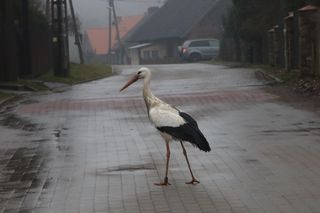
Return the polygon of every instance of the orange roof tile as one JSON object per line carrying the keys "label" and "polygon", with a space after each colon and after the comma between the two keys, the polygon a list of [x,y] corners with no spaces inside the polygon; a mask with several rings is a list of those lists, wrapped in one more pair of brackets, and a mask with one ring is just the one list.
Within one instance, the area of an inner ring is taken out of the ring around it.
{"label": "orange roof tile", "polygon": [[[108,44],[109,36],[109,32],[108,28],[104,27],[92,27],[86,29],[86,33],[88,36],[91,48],[95,51],[96,54],[104,54],[108,53],[109,49]],[[135,16],[130,16],[120,17],[119,22],[119,30],[120,38],[122,38],[140,21],[143,17],[142,15],[139,15]],[[116,35],[116,29],[114,25],[112,26],[111,35],[111,42],[113,48],[117,42]]]}

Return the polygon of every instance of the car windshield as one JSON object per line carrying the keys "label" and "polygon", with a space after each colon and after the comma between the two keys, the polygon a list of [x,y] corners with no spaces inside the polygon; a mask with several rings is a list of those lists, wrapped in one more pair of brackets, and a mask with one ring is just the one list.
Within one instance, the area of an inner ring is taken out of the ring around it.
{"label": "car windshield", "polygon": [[210,46],[215,47],[219,47],[219,41],[217,40],[211,40],[210,41],[209,40]]}

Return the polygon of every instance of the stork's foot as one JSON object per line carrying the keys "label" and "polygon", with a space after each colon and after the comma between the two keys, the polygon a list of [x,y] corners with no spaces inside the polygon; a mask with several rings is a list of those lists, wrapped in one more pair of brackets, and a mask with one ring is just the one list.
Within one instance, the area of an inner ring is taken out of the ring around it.
{"label": "stork's foot", "polygon": [[199,183],[201,182],[196,179],[194,177],[190,182],[186,182],[186,184],[190,184],[194,185]]}
{"label": "stork's foot", "polygon": [[166,186],[171,185],[168,181],[168,177],[165,177],[163,182],[158,183],[154,183],[154,185],[161,186]]}

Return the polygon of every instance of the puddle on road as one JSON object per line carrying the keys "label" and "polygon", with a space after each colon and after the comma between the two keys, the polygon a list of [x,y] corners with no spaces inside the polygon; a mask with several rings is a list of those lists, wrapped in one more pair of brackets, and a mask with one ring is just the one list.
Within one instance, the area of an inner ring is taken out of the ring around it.
{"label": "puddle on road", "polygon": [[60,129],[56,129],[55,131],[54,129],[52,135],[54,136],[54,140],[57,141],[58,141],[61,135],[61,130]]}
{"label": "puddle on road", "polygon": [[57,149],[61,152],[69,152],[71,148],[72,147],[68,144],[66,144],[66,141],[62,140],[61,139],[62,135],[63,136],[67,134],[63,132],[69,129],[68,128],[62,127],[63,128],[58,128],[53,130],[52,135],[52,140],[55,144]]}
{"label": "puddle on road", "polygon": [[20,129],[33,132],[33,131],[42,130],[40,127],[41,125],[36,124],[26,119],[20,118],[14,114],[6,114],[1,118],[0,122],[0,126],[1,125],[16,129]]}
{"label": "puddle on road", "polygon": [[261,164],[261,162],[259,160],[255,159],[245,159],[245,161],[244,159],[245,163],[250,164]]}
{"label": "puddle on road", "polygon": [[[48,166],[56,154],[53,157],[52,153],[57,153],[56,149],[64,153],[69,151],[70,147],[62,142],[61,138],[66,134],[64,132],[69,128],[59,127],[50,132],[44,124],[34,122],[32,117],[22,117],[15,114],[13,110],[7,108],[7,110],[2,113],[0,111],[0,125],[5,127],[4,129],[14,129],[16,133],[13,137],[3,141],[3,147],[0,147],[0,202],[0,206],[12,208],[12,212],[18,212],[19,208],[19,205],[13,206],[8,206],[8,202],[13,203],[21,203],[22,199],[25,205],[32,206],[36,204],[38,197],[34,197],[34,193],[39,193],[40,191],[51,187],[53,181],[52,177],[47,177],[45,174],[47,171]],[[25,102],[22,104],[32,104],[36,102],[31,101],[29,102]],[[41,137],[45,134],[45,138]],[[49,136],[51,132],[52,137]]]}
{"label": "puddle on road", "polygon": [[308,133],[313,131],[317,131],[320,130],[320,127],[310,127],[312,128],[307,128],[291,129],[275,130],[267,130],[262,131],[260,132],[268,134],[273,133]]}
{"label": "puddle on road", "polygon": [[114,167],[110,167],[106,169],[102,169],[97,172],[97,175],[101,175],[102,176],[107,175],[111,175],[127,173],[137,172],[141,172],[153,170],[155,169],[155,166],[152,164],[139,164],[133,165],[125,164],[123,165],[116,166]]}
{"label": "puddle on road", "polygon": [[9,150],[2,156],[2,160],[1,164],[3,168],[0,174],[2,177],[0,183],[0,193],[4,193],[10,191],[15,192],[18,190],[26,191],[28,188],[37,187],[39,182],[37,176],[39,175],[43,161],[42,155],[38,151],[37,153],[37,148],[30,148],[25,147],[17,149]]}
{"label": "puddle on road", "polygon": [[43,124],[37,124],[26,118],[22,118],[12,113],[3,113],[0,118],[0,125],[2,125],[12,129],[23,130],[17,132],[17,138],[12,138],[12,140],[4,143],[8,143],[0,150],[1,154],[0,159],[0,206],[6,206],[8,201],[12,202],[23,199],[28,200],[33,199],[32,193],[42,189],[43,188],[48,187],[49,184],[44,180],[45,176],[43,175],[46,170],[46,166],[50,159],[50,154],[48,151],[48,147],[52,147],[52,138],[47,138],[37,137],[38,134],[45,129]]}
{"label": "puddle on road", "polygon": [[20,104],[32,104],[39,103],[39,101],[30,99],[22,101],[21,100]]}
{"label": "puddle on road", "polygon": [[[50,138],[46,139],[40,138],[34,138],[29,140],[27,139],[23,140],[24,147],[7,149],[0,155],[0,206],[12,208],[12,212],[18,212],[20,207],[19,205],[13,206],[8,206],[8,202],[15,203],[13,202],[20,203],[23,199],[24,205],[27,205],[33,208],[39,197],[33,196],[50,187],[53,178],[47,176],[47,169],[52,159],[52,156],[49,151],[52,141]],[[12,141],[9,143],[13,143],[16,141]]]}
{"label": "puddle on road", "polygon": [[51,141],[48,139],[35,139],[37,140],[33,140],[30,142],[37,143],[41,143]]}

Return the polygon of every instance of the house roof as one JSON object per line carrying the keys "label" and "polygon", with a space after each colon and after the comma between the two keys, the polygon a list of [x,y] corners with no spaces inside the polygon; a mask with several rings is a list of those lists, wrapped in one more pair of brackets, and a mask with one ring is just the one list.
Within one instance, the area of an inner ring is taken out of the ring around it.
{"label": "house roof", "polygon": [[299,9],[299,12],[313,11],[317,11],[319,8],[313,5],[307,5]]}
{"label": "house roof", "polygon": [[153,43],[142,43],[144,44],[140,44],[129,47],[129,49],[140,49],[140,48],[149,46]]}
{"label": "house roof", "polygon": [[161,39],[174,38],[183,38],[192,28],[196,24],[214,7],[217,2],[222,1],[220,0],[168,0],[165,4],[142,24],[128,39],[130,41],[139,42],[143,42]]}
{"label": "house roof", "polygon": [[[92,28],[87,28],[85,33],[86,33],[88,37],[89,43],[93,51],[97,54],[107,54],[109,51],[108,41],[109,39],[109,29],[105,27],[90,27]],[[120,39],[124,37],[142,18],[142,14],[137,16],[130,16],[120,17],[119,20],[119,29]],[[111,37],[111,44],[112,48],[116,45],[117,41],[116,29],[114,25],[112,26]]]}

